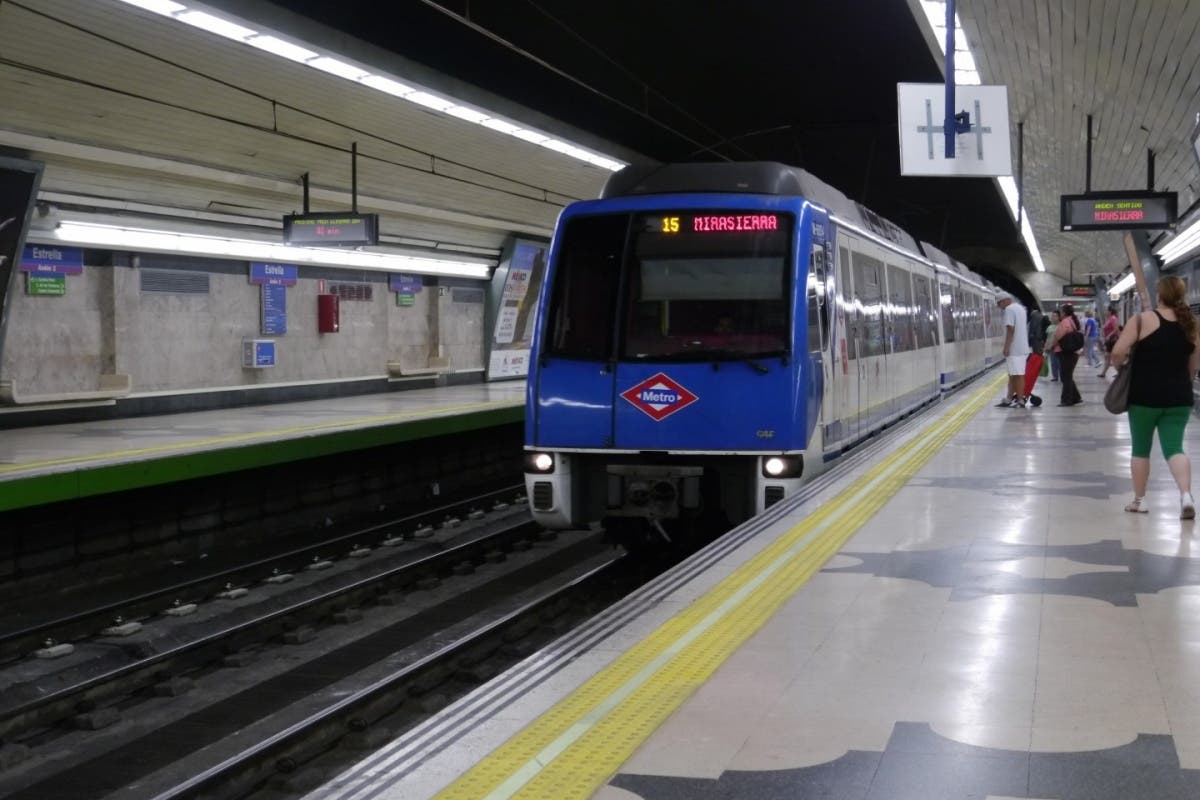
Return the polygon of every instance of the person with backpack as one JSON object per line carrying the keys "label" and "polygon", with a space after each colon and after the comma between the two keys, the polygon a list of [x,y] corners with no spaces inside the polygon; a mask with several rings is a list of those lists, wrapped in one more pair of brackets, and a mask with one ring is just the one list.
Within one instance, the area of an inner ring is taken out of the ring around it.
{"label": "person with backpack", "polygon": [[1073,304],[1066,303],[1061,306],[1059,311],[1061,319],[1047,344],[1047,349],[1059,355],[1062,386],[1062,391],[1059,406],[1073,406],[1082,403],[1082,398],[1074,381],[1073,375],[1079,356],[1085,345],[1082,327],[1074,312]]}

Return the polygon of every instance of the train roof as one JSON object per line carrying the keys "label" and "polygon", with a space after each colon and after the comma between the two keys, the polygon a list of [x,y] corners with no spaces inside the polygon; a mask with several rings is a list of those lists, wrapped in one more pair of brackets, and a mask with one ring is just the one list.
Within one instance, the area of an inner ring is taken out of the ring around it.
{"label": "train roof", "polygon": [[670,164],[655,166],[631,165],[611,175],[601,193],[601,199],[638,195],[696,193],[736,193],[790,196],[801,196],[825,208],[836,216],[913,252],[919,252],[916,240],[897,225],[872,211],[806,170],[776,162],[703,162]]}

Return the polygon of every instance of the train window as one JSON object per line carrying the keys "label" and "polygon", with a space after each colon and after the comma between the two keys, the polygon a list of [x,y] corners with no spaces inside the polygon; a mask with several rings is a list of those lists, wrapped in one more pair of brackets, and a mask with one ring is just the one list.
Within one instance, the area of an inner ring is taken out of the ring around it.
{"label": "train window", "polygon": [[938,302],[941,310],[943,338],[945,342],[950,343],[956,341],[955,320],[956,305],[954,301],[955,291],[949,283],[939,283],[939,293]]}
{"label": "train window", "polygon": [[866,357],[884,355],[883,305],[882,282],[883,262],[875,258],[855,252],[853,256],[853,267],[856,298],[862,305],[862,321],[859,334],[860,354]]}
{"label": "train window", "polygon": [[828,333],[829,323],[826,302],[826,278],[823,247],[818,244],[812,244],[810,253],[807,292],[807,322],[809,351],[813,353],[823,352],[828,343]]}
{"label": "train window", "polygon": [[914,312],[909,272],[893,265],[887,265],[889,295],[893,318],[891,335],[893,352],[905,352],[916,348],[913,321]]}
{"label": "train window", "polygon": [[629,223],[628,214],[573,218],[566,224],[553,273],[552,299],[549,318],[547,355],[593,360],[607,360],[611,353],[611,341],[618,282]]}
{"label": "train window", "polygon": [[781,214],[724,214],[685,212],[650,214],[634,223],[633,251],[624,281],[625,291],[621,350],[623,358],[683,361],[734,359],[788,353],[790,336],[792,216]]}
{"label": "train window", "polygon": [[930,282],[925,276],[913,275],[915,295],[916,317],[915,333],[918,348],[930,347],[936,345],[936,319],[930,294]]}
{"label": "train window", "polygon": [[855,314],[854,299],[850,279],[851,265],[849,252],[847,248],[839,247],[840,265],[839,277],[840,281],[840,317],[845,323],[844,339],[847,352],[847,358],[852,360],[857,358],[857,342],[855,334],[855,330],[858,323]]}

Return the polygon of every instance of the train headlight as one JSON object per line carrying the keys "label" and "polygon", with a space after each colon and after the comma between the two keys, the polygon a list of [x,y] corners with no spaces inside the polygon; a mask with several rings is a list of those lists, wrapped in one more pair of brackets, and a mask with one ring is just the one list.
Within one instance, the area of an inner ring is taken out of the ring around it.
{"label": "train headlight", "polygon": [[555,462],[553,455],[549,453],[537,452],[539,453],[525,453],[524,466],[526,472],[543,474],[552,472],[554,468]]}
{"label": "train headlight", "polygon": [[801,456],[772,456],[764,459],[762,463],[762,472],[765,478],[792,478],[799,477],[803,471],[803,460]]}

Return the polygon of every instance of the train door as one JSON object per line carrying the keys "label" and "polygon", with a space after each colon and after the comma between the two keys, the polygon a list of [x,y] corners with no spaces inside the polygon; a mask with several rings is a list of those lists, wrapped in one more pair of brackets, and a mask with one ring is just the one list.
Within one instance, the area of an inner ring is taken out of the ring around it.
{"label": "train door", "polygon": [[936,376],[939,370],[938,361],[939,342],[937,333],[938,327],[935,310],[937,306],[934,291],[936,287],[936,278],[929,274],[926,267],[914,265],[913,279],[915,304],[915,335],[918,354],[918,374],[922,376],[922,390],[936,391],[936,382],[930,388],[928,376]]}
{"label": "train door", "polygon": [[892,352],[889,365],[889,397],[893,399],[893,411],[898,412],[908,405],[908,397],[915,387],[918,371],[914,322],[915,315],[910,272],[903,266],[889,264],[887,268],[890,305],[893,311],[892,332]]}
{"label": "train door", "polygon": [[[887,335],[884,312],[884,264],[881,258],[865,252],[855,252],[852,257],[857,304],[861,314],[859,329],[859,434],[869,429],[886,413],[887,397]],[[864,243],[862,248],[873,253],[878,249]]]}
{"label": "train door", "polygon": [[836,421],[834,438],[846,441],[854,439],[858,430],[860,386],[859,363],[861,308],[857,303],[852,278],[852,248],[857,243],[843,235],[838,252],[837,272],[839,336],[835,382],[837,389],[835,404],[831,416]]}

